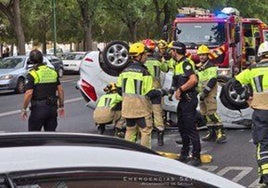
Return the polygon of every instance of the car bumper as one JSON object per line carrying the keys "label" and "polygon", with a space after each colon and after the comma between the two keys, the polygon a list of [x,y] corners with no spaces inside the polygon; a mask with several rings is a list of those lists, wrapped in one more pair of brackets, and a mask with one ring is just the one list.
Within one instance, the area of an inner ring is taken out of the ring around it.
{"label": "car bumper", "polygon": [[0,90],[6,90],[15,89],[16,85],[13,81],[12,83],[12,80],[0,80]]}
{"label": "car bumper", "polygon": [[68,71],[71,72],[71,71],[75,72],[79,72],[79,66],[75,64],[64,64],[64,71]]}

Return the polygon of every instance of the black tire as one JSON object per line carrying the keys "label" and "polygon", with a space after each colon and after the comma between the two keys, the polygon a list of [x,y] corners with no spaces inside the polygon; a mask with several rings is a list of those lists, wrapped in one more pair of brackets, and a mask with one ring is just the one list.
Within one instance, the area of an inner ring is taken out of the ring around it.
{"label": "black tire", "polygon": [[25,79],[23,78],[19,78],[17,82],[17,85],[15,89],[15,93],[20,94],[25,92]]}
{"label": "black tire", "polygon": [[217,79],[218,83],[222,85],[223,84],[227,83],[230,79],[229,77],[223,76],[218,76]]}
{"label": "black tire", "polygon": [[[236,92],[233,87],[233,83],[235,83],[231,80],[227,82],[222,88],[221,94],[225,96],[222,96],[227,100],[230,105],[234,106],[234,108],[239,109],[244,109],[249,107],[247,101],[245,99],[241,99],[240,95],[236,93]],[[248,92],[252,93],[249,86],[244,86],[247,90]]]}
{"label": "black tire", "polygon": [[237,106],[231,104],[230,102],[226,97],[222,89],[220,93],[220,98],[221,102],[223,105],[224,106],[228,109],[231,110],[240,110],[240,109],[236,107]]}
{"label": "black tire", "polygon": [[119,75],[123,69],[121,70],[114,70],[108,67],[107,64],[106,65],[103,61],[103,57],[101,52],[100,51],[99,58],[99,63],[102,70],[107,74],[111,76],[119,76]]}
{"label": "black tire", "polygon": [[128,44],[122,41],[112,41],[105,47],[102,54],[103,56],[103,63],[109,68],[115,70],[122,71],[129,63],[129,57],[128,52],[129,48]]}

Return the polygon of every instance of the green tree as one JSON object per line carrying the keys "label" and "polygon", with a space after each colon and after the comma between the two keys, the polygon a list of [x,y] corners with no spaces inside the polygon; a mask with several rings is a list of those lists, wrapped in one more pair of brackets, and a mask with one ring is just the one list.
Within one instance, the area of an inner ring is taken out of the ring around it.
{"label": "green tree", "polygon": [[151,1],[149,0],[142,0],[144,1],[138,0],[127,0],[123,1],[119,0],[105,0],[104,3],[105,3],[105,7],[104,7],[108,14],[109,15],[114,19],[119,21],[118,24],[118,30],[119,30],[121,26],[120,22],[126,25],[129,31],[130,37],[132,42],[137,40],[137,26],[140,21],[145,17],[146,8],[147,8]]}
{"label": "green tree", "polygon": [[2,0],[0,3],[0,11],[6,16],[9,21],[10,26],[13,30],[15,34],[16,40],[16,44],[18,48],[18,53],[21,54],[25,54],[25,40],[24,31],[22,26],[20,10],[20,0]]}

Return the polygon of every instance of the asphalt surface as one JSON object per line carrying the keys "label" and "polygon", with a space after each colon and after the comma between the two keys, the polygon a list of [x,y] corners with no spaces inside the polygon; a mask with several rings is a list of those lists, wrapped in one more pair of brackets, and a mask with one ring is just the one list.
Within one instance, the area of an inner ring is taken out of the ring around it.
{"label": "asphalt surface", "polygon": [[[227,143],[223,144],[218,144],[211,142],[202,142],[202,153],[212,155],[213,161],[208,164],[203,164],[200,168],[206,170],[224,177],[247,187],[258,187],[257,166],[255,158],[255,147],[252,142],[250,129],[226,129]],[[59,120],[57,131],[62,132],[68,132],[91,133],[98,134],[92,118],[93,111],[85,106],[85,103],[81,96],[79,91],[75,89],[75,84],[78,79],[78,75],[68,75],[63,77],[62,81],[65,92],[65,108],[66,114],[65,118]],[[4,92],[0,91],[0,131],[7,132],[18,132],[27,131],[27,122],[20,120],[19,114],[22,104],[23,94],[15,94],[11,92]],[[166,131],[165,138],[165,145],[161,147],[157,146],[156,133],[153,131],[152,149],[159,151],[179,153],[182,146],[175,143],[176,140],[180,138],[179,134],[176,128],[170,128]],[[113,135],[113,127],[108,125],[105,135]],[[206,130],[202,130],[199,135],[203,136],[206,134]]]}

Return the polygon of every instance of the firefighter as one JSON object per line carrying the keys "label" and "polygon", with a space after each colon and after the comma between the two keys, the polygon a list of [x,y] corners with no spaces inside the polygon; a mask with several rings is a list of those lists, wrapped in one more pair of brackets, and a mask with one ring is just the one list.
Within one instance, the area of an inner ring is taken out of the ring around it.
{"label": "firefighter", "polygon": [[162,62],[169,61],[171,59],[171,55],[169,51],[168,44],[166,41],[161,39],[162,40],[159,40],[157,44],[158,50],[158,60]]}
{"label": "firefighter", "polygon": [[152,121],[152,106],[149,100],[160,96],[162,92],[153,89],[153,78],[148,71],[144,64],[147,59],[146,49],[143,43],[138,42],[131,45],[129,49],[129,55],[132,61],[122,72],[118,77],[117,86],[121,89],[122,93],[123,100],[122,105],[122,115],[126,120],[126,130],[125,139],[129,141],[136,142],[137,134],[137,129],[139,129],[141,136],[141,145],[151,148],[151,133],[153,128]]}
{"label": "firefighter", "polygon": [[[162,88],[160,78],[161,71],[166,72],[168,72],[168,67],[166,63],[162,63],[155,58],[154,55],[156,44],[153,40],[149,39],[147,39],[143,41],[143,43],[147,49],[147,61],[146,59],[145,65],[147,68],[149,72],[153,77],[153,85],[154,89],[160,89]],[[160,96],[157,98],[152,99],[151,104],[152,102],[153,119],[154,125],[156,129],[158,137],[158,145],[163,147],[164,143],[164,128],[165,130],[163,115],[163,111],[161,103],[162,99],[162,97]]]}
{"label": "firefighter", "polygon": [[[268,42],[266,41],[259,46],[258,52],[258,56],[261,60],[256,64],[252,65],[247,69],[246,69],[236,76],[234,81],[233,86],[237,93],[241,95],[240,97],[248,101],[251,107],[254,111],[252,116],[253,142],[256,146],[257,154],[257,162],[259,167],[260,183],[264,183],[268,187],[268,64]],[[253,91],[253,96],[250,96],[248,91],[241,86],[248,84],[252,87]]]}
{"label": "firefighter", "polygon": [[217,111],[217,102],[216,98],[217,94],[217,68],[211,60],[210,62],[209,56],[210,50],[206,45],[202,45],[197,49],[197,54],[201,62],[197,64],[197,74],[199,79],[198,88],[200,99],[199,103],[200,109],[200,113],[203,115],[207,122],[208,134],[201,139],[204,141],[215,141],[218,143],[225,143],[226,139],[225,133],[223,129],[223,125],[219,116],[216,111]]}
{"label": "firefighter", "polygon": [[176,41],[172,43],[170,47],[172,51],[172,56],[175,60],[174,69],[173,67],[174,73],[172,83],[172,88],[175,92],[175,97],[179,102],[177,107],[178,121],[178,125],[179,131],[181,135],[182,141],[182,146],[180,158],[180,161],[185,162],[189,160],[190,144],[191,142],[193,146],[192,151],[192,157],[189,163],[194,166],[199,166],[201,163],[200,157],[201,147],[199,135],[196,125],[196,121],[195,120],[197,111],[196,110],[198,102],[197,95],[196,86],[198,82],[194,67],[194,62],[186,57],[186,48],[184,44]]}
{"label": "firefighter", "polygon": [[24,95],[23,105],[21,113],[21,119],[26,120],[28,116],[26,110],[30,102],[32,107],[30,107],[31,113],[28,122],[28,131],[41,131],[42,127],[46,131],[55,131],[57,126],[57,116],[64,117],[64,92],[58,76],[57,72],[43,63],[43,56],[41,52],[37,50],[31,50],[29,57],[30,63],[33,64],[33,69],[31,69],[27,75],[26,84],[26,91]]}
{"label": "firefighter", "polygon": [[106,94],[102,95],[97,103],[96,109],[95,109],[93,114],[93,118],[95,122],[98,127],[98,130],[99,134],[103,134],[105,130],[105,125],[112,122],[115,126],[115,136],[123,138],[124,136],[123,126],[125,121],[124,122],[124,118],[121,117],[121,107],[122,99],[121,95],[118,94],[116,84],[114,83],[109,83],[104,89],[104,90]]}

